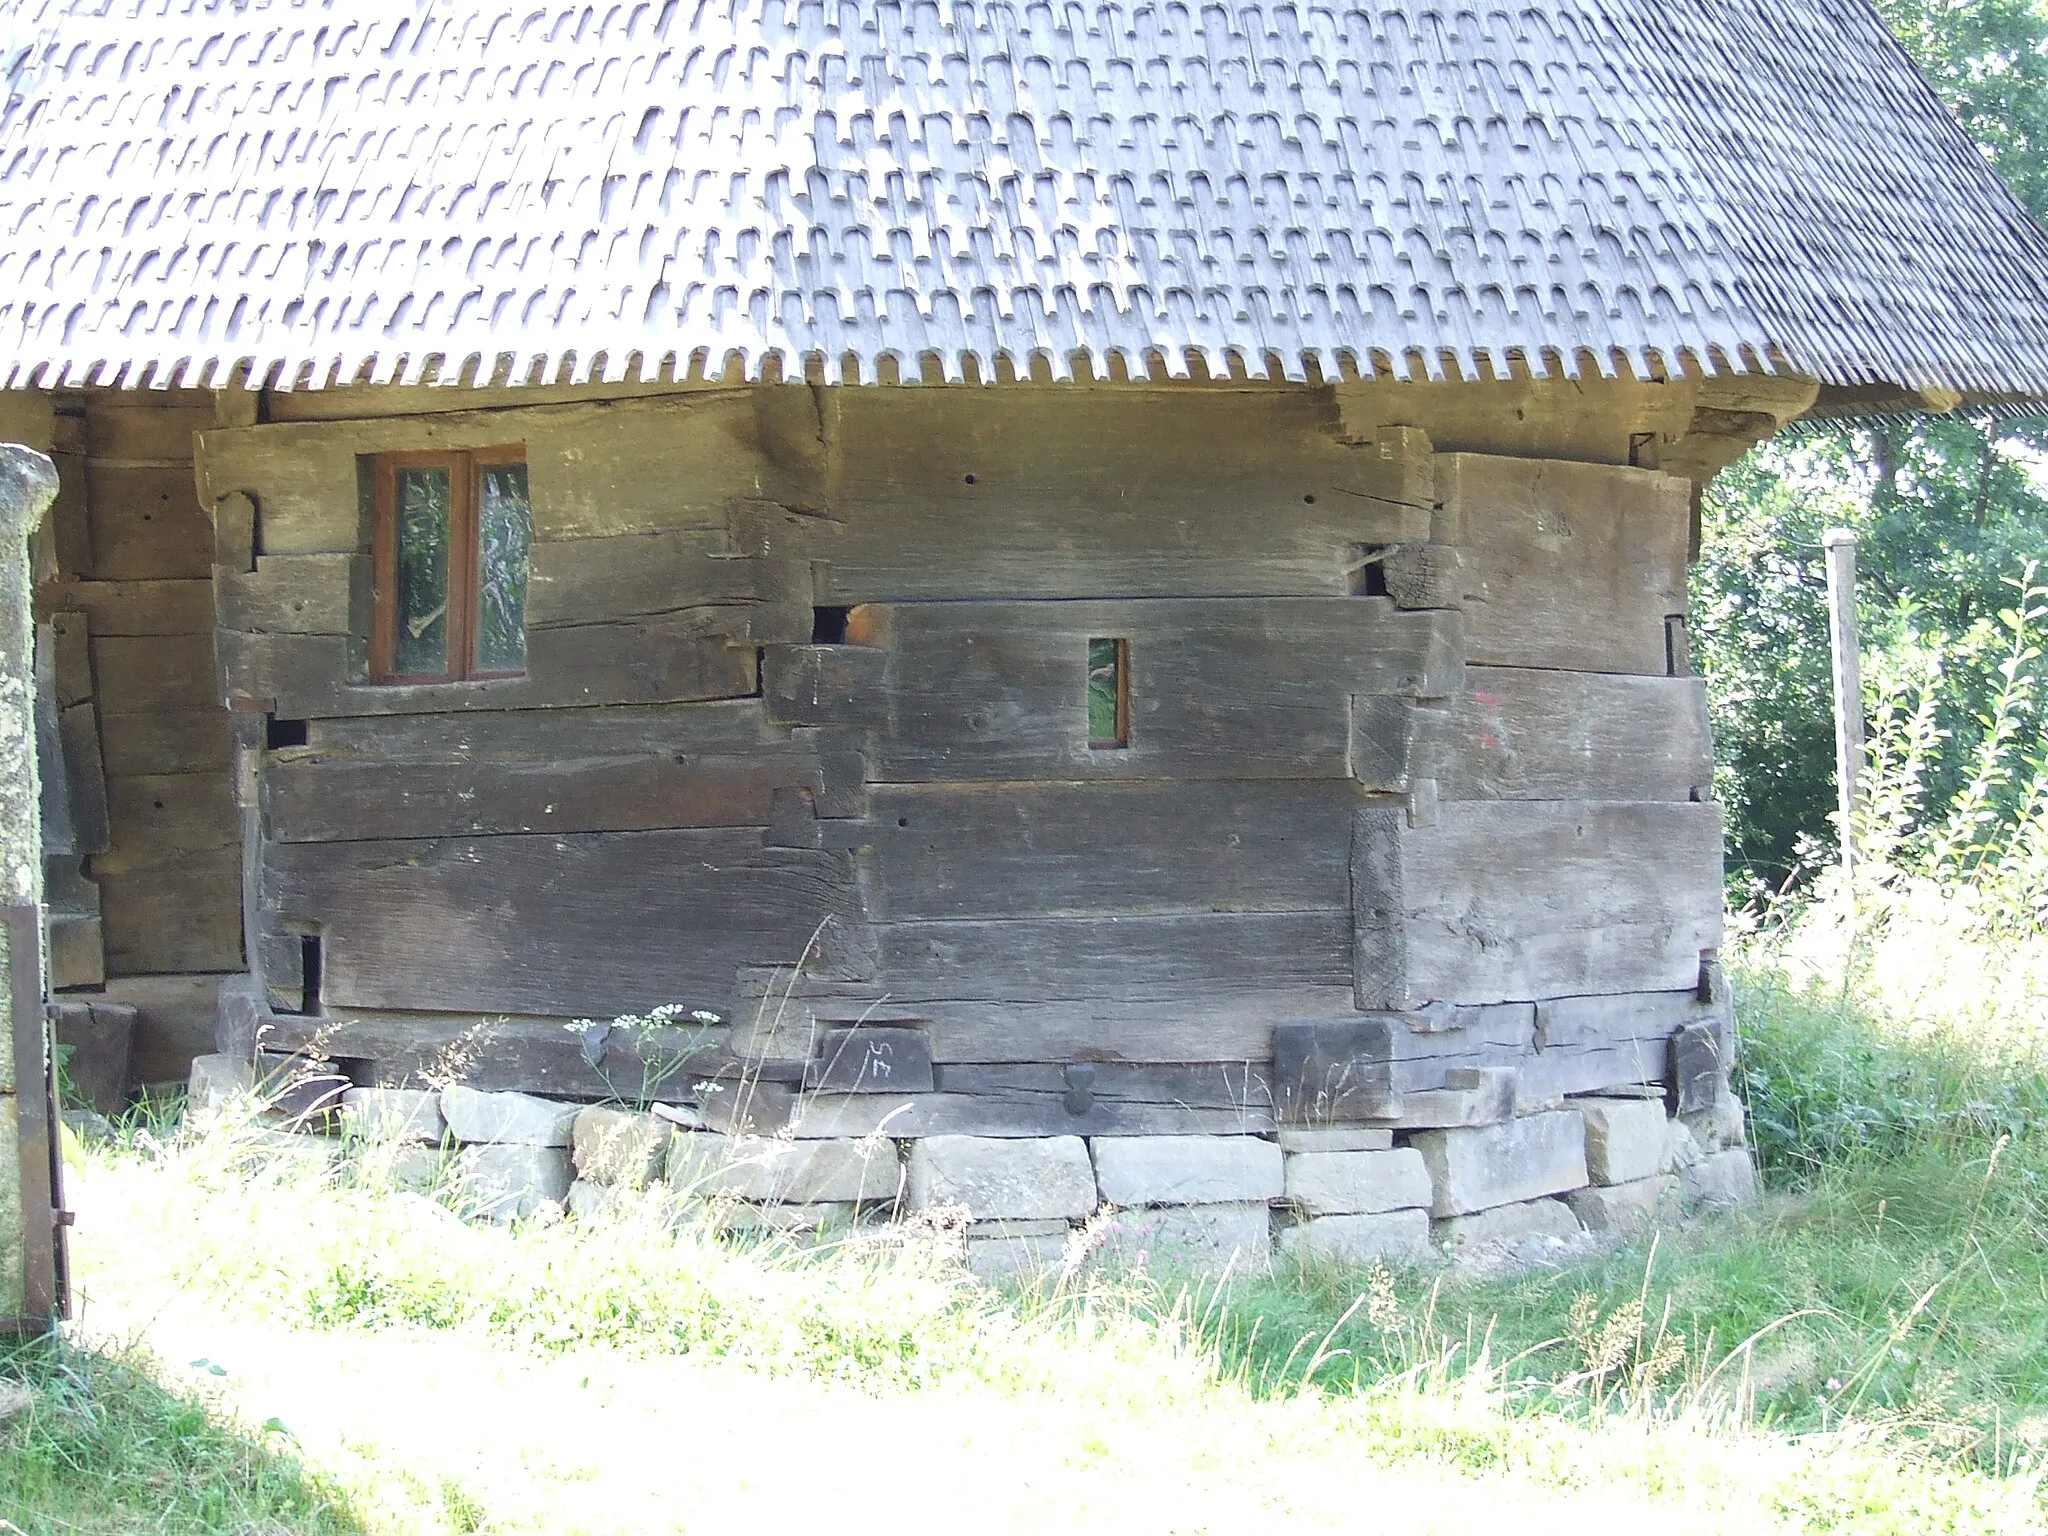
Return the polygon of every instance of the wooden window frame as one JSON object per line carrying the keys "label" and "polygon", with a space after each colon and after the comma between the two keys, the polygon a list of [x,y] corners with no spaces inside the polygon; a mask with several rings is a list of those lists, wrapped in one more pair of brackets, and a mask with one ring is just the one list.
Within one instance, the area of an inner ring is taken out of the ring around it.
{"label": "wooden window frame", "polygon": [[[526,676],[525,671],[485,670],[477,667],[481,572],[478,568],[480,535],[480,490],[483,473],[491,469],[527,463],[523,443],[464,450],[435,450],[382,453],[373,457],[374,493],[372,625],[370,640],[370,675],[374,683],[408,685],[496,680]],[[398,605],[396,480],[401,470],[445,469],[449,477],[447,645],[448,668],[439,674],[399,673],[396,668]]]}

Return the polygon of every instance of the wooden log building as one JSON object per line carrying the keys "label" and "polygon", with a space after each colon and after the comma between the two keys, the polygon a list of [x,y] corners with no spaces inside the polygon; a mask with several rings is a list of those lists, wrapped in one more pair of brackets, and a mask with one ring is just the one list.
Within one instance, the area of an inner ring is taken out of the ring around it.
{"label": "wooden log building", "polygon": [[[1724,1097],[1730,1018],[1721,981],[1721,824],[1685,613],[1701,486],[1752,444],[1802,416],[2001,407],[2048,395],[2048,245],[1861,0],[1530,5],[1431,12],[1404,4],[569,4],[84,6],[52,0],[21,35],[0,130],[0,428],[55,457],[65,488],[34,553],[45,658],[51,960],[67,999],[139,1008],[138,1078],[174,1076],[216,1030],[232,1050],[317,1051],[361,1084],[413,1082],[456,1048],[473,1085],[596,1099],[647,1053],[689,1052],[651,1095],[718,1104],[703,1082],[757,1081],[753,1114],[810,1136],[1253,1134],[1304,1118],[1419,1129],[1660,1084],[1693,1111]],[[666,1005],[718,1015],[655,1038],[575,1026]]]}

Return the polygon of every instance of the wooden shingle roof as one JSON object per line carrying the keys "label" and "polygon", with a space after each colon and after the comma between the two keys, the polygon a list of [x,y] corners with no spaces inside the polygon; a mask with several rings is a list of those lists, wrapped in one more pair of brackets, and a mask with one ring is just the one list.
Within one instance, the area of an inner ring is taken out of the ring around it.
{"label": "wooden shingle roof", "polygon": [[1267,4],[1185,0],[645,0],[18,0],[0,7],[12,95],[0,120],[0,383],[221,383],[238,364],[282,387],[472,374],[479,380],[740,372],[874,379],[881,369],[994,379],[1002,370],[1184,375],[1193,356],[1214,376],[1681,369],[1800,372],[1844,389],[1906,387],[1996,400],[2048,396],[2048,243],[1941,107],[1864,0],[1309,0]]}

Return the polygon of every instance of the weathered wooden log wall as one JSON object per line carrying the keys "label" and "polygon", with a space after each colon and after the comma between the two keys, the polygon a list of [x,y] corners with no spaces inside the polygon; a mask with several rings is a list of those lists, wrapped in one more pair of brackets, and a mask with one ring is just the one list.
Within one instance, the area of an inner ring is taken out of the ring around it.
{"label": "weathered wooden log wall", "polygon": [[[707,1068],[817,1084],[801,1135],[1011,1133],[1250,1130],[1306,1108],[1274,1083],[1275,1040],[1361,1077],[1347,1104],[1402,1123],[1456,1123],[1511,1070],[1524,1106],[1578,1090],[1665,1080],[1672,1033],[1718,1011],[1705,967],[1720,934],[1720,847],[1703,698],[1686,659],[1684,611],[1693,481],[1649,466],[1716,460],[1793,409],[1768,392],[1745,414],[1683,382],[1490,386],[857,388],[747,387],[448,411],[438,390],[269,397],[266,423],[202,433],[198,482],[214,513],[219,648],[249,842],[249,941],[278,1044],[309,1041],[397,1081],[491,1021],[465,1066],[479,1085],[604,1093],[565,1021],[676,1003],[722,1015]],[[367,455],[523,442],[534,510],[527,677],[406,687],[368,683]],[[837,1093],[818,1063],[827,1031],[849,1025],[911,1029],[912,1095]],[[1128,642],[1129,744],[1091,748],[1086,703],[1090,640]]]}
{"label": "weathered wooden log wall", "polygon": [[60,476],[59,496],[37,541],[35,600],[46,733],[44,811],[51,985],[87,996],[123,1035],[111,1057],[117,1078],[130,1068],[126,1031],[135,1029],[133,1068],[139,1080],[182,1079],[192,1053],[207,1047],[217,975],[243,970],[239,827],[229,786],[229,736],[214,664],[213,535],[207,507],[194,495],[194,434],[217,421],[215,395],[198,391],[89,391],[13,398],[15,414],[34,414]]}

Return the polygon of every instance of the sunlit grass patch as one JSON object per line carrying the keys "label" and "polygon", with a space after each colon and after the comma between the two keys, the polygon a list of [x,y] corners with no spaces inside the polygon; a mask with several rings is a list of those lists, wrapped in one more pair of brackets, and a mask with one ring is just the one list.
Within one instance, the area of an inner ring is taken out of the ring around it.
{"label": "sunlit grass patch", "polygon": [[[1305,1527],[1354,1519],[1359,1500],[1414,1499],[1414,1529],[1458,1529],[1459,1499],[1527,1498],[1565,1524],[1567,1508],[1652,1510],[1663,1528],[2023,1530],[2042,1512],[2022,1403],[2042,1400],[2030,1361],[2041,1308],[1996,1311],[1997,1248],[1950,1196],[1961,1165],[1879,1161],[1883,1182],[1827,1184],[1563,1271],[1481,1282],[1433,1273],[1309,1266],[1215,1283],[1144,1271],[1085,1268],[1010,1292],[969,1280],[946,1242],[859,1231],[821,1244],[761,1233],[735,1240],[651,1197],[604,1220],[471,1224],[436,1197],[396,1190],[369,1159],[227,1121],[190,1133],[146,1129],[90,1156],[79,1178],[87,1320],[169,1318],[264,1339],[250,1359],[304,1355],[334,1368],[313,1400],[287,1365],[239,1366],[229,1386],[306,1434],[311,1454],[375,1530],[693,1529],[703,1522],[652,1514],[645,1469],[590,1446],[640,1436],[770,1433],[724,1422],[727,1400],[763,1398],[776,1423],[818,1415],[861,1443],[860,1415],[919,1416],[936,1469],[987,1465],[1069,1509],[1076,1529],[1196,1529],[1187,1510],[1284,1508]],[[1995,1259],[1948,1313],[1911,1305],[1919,1282],[1960,1271],[1954,1244],[1970,1237]],[[751,1485],[714,1482],[694,1497],[742,1516]],[[381,1377],[395,1368],[407,1388],[400,1415]],[[1001,1529],[1014,1509],[995,1494],[985,1524]],[[278,1529],[326,1530],[310,1515],[279,1518]]]}

